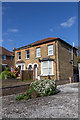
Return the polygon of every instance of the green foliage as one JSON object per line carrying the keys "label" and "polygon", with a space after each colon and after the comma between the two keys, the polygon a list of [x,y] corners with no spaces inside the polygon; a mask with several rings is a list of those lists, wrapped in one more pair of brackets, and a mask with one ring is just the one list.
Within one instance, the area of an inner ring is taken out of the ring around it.
{"label": "green foliage", "polygon": [[0,79],[5,79],[5,71],[3,71],[0,75]]}
{"label": "green foliage", "polygon": [[38,96],[46,96],[54,94],[56,89],[56,84],[54,80],[46,79],[44,80],[38,80],[32,83],[31,83],[30,87],[34,89],[36,91],[38,91],[36,92],[40,95]]}
{"label": "green foliage", "polygon": [[23,93],[25,94],[22,94],[16,97],[16,101],[17,99],[18,101],[23,99],[26,100],[30,99],[30,98],[27,94]]}
{"label": "green foliage", "polygon": [[8,68],[5,68],[7,69],[0,74],[0,79],[4,79],[11,78],[11,70],[10,72]]}
{"label": "green foliage", "polygon": [[16,100],[20,100],[24,99],[29,100],[27,99],[34,98],[40,96],[48,96],[52,95],[56,93],[56,84],[54,80],[50,80],[48,79],[46,80],[36,80],[36,81],[31,83],[30,87],[25,94],[20,95],[16,97]]}

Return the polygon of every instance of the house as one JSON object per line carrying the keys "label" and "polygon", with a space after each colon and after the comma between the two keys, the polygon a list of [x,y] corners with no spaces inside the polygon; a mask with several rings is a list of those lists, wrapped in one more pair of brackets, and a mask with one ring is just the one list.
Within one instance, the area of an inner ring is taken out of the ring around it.
{"label": "house", "polygon": [[14,64],[14,59],[13,52],[11,52],[3,47],[0,46],[0,62],[2,65],[3,66],[6,68],[7,67],[11,70],[13,68]]}
{"label": "house", "polygon": [[47,38],[40,40],[28,45],[18,48],[14,50],[15,54],[15,63],[16,67],[18,67],[22,70],[29,70],[27,69],[33,70],[34,79],[44,79],[50,77],[50,79],[58,80],[62,80],[69,79],[69,77],[73,77],[73,76],[75,73],[77,65],[77,49],[74,47],[73,47],[69,44],[63,40],[59,38],[58,38],[51,37]]}

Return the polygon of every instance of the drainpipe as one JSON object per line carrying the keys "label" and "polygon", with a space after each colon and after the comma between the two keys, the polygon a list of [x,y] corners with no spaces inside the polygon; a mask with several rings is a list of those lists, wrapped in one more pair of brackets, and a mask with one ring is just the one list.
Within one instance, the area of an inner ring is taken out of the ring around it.
{"label": "drainpipe", "polygon": [[56,69],[56,81],[57,79],[57,62],[56,51],[56,40],[55,42],[55,57]]}
{"label": "drainpipe", "polygon": [[73,41],[72,53],[72,64],[73,76],[73,81],[74,79],[74,49],[73,51],[74,46],[74,42]]}

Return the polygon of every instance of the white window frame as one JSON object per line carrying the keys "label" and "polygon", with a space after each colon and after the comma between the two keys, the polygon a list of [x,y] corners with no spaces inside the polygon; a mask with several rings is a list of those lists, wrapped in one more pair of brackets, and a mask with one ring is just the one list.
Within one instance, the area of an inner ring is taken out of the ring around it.
{"label": "white window frame", "polygon": [[[48,45],[48,56],[50,56],[54,54],[53,52],[53,44],[49,45]],[[52,51],[51,55],[49,52],[49,51]],[[49,48],[51,45],[52,47],[52,49]]]}
{"label": "white window frame", "polygon": [[[2,60],[7,60],[6,59],[6,55],[2,55]],[[4,59],[3,58],[4,56]]]}
{"label": "white window frame", "polygon": [[[30,58],[30,51],[29,48],[27,51],[26,49],[26,59],[28,59]],[[27,53],[28,50],[29,50],[29,54],[28,54]],[[27,55],[29,55],[29,58],[27,56]]]}
{"label": "white window frame", "polygon": [[[41,57],[41,48],[39,47],[37,48],[36,49],[36,58],[37,58]],[[40,52],[40,55],[37,54],[39,54]],[[40,50],[40,51],[39,52],[39,50]]]}
{"label": "white window frame", "polygon": [[[21,66],[21,70],[25,70],[25,63],[18,63],[17,62],[16,67]],[[24,66],[24,67],[23,68],[23,66]]]}
{"label": "white window frame", "polygon": [[[18,58],[18,60],[22,60],[20,59],[19,58],[19,51],[17,54]],[[21,53],[21,52],[20,51],[20,53]],[[20,54],[20,56],[21,56],[21,55]]]}
{"label": "white window frame", "polygon": [[[42,61],[44,62],[41,62],[41,76],[43,76],[54,75],[53,70],[53,61],[47,61],[48,62],[48,74],[43,74],[43,63],[46,62],[46,61]],[[52,74],[49,73],[49,62],[52,62]],[[47,68],[46,66],[45,68]]]}

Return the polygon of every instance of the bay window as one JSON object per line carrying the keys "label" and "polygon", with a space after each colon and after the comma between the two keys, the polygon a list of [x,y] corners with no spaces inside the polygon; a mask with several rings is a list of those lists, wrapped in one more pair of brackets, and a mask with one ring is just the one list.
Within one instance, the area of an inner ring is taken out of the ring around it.
{"label": "bay window", "polygon": [[42,62],[41,63],[41,75],[53,75],[53,61],[44,61]]}

